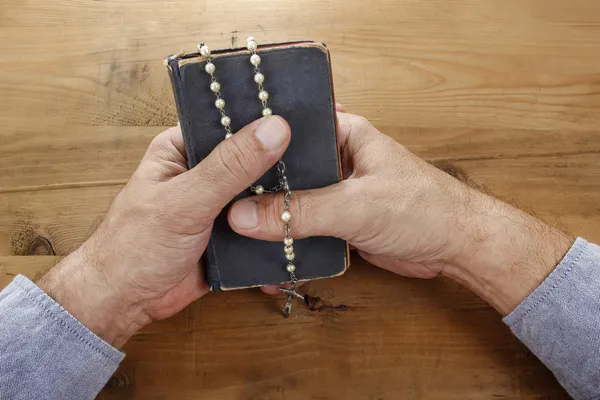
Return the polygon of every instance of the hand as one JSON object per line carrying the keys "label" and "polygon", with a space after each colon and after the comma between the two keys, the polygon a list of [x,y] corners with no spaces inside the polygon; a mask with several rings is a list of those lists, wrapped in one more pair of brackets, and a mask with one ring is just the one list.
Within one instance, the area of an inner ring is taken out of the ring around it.
{"label": "hand", "polygon": [[[291,206],[292,220],[292,235],[296,238],[325,235],[343,238],[356,248],[361,256],[371,263],[404,276],[426,278],[447,275],[462,282],[478,293],[504,314],[511,310],[544,279],[568,249],[571,241],[567,236],[527,214],[467,186],[417,157],[392,139],[381,133],[364,118],[340,112],[338,136],[345,180],[327,188],[295,192]],[[283,202],[279,195],[264,195],[237,201],[229,211],[229,223],[240,234],[264,240],[280,240],[281,232],[279,217]],[[275,288],[267,286],[266,292],[273,293]]]}
{"label": "hand", "polygon": [[116,198],[101,226],[81,247],[56,266],[39,281],[38,285],[55,299],[91,330],[116,347],[120,347],[136,331],[153,320],[169,317],[206,293],[208,289],[198,262],[207,245],[214,220],[224,206],[266,172],[281,156],[289,144],[290,136],[289,126],[282,118],[274,116],[255,121],[239,131],[232,138],[222,141],[213,152],[198,165],[189,171],[186,166],[184,143],[179,127],[169,129],[156,137],[152,142],[139,166],[128,183]]}

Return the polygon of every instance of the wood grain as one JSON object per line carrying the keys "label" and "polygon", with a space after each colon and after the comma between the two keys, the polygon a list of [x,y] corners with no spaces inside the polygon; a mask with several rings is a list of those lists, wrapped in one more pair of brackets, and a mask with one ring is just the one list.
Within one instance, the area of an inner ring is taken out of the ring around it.
{"label": "wood grain", "polygon": [[[352,112],[364,115],[383,131],[444,170],[520,206],[573,233],[600,242],[598,194],[600,186],[600,3],[590,0],[447,0],[301,1],[133,0],[124,2],[82,0],[32,1],[4,0],[0,20],[0,286],[6,285],[17,272],[34,278],[78,246],[94,230],[139,161],[152,137],[177,120],[169,83],[161,60],[166,54],[193,49],[198,40],[207,40],[214,48],[238,46],[250,33],[264,42],[309,39],[326,42],[332,53],[336,98]],[[210,295],[170,319],[148,326],[126,346],[127,358],[100,398],[105,399],[455,399],[505,398],[510,399],[568,398],[549,373],[507,330],[496,313],[470,293],[448,280],[411,281],[377,270],[355,257],[352,269],[344,277],[311,283],[310,294],[324,299],[327,305],[318,311],[302,310],[289,320],[279,319],[276,301],[254,290]],[[24,257],[32,240],[39,236],[49,239],[57,256]]]}
{"label": "wood grain", "polygon": [[[211,294],[170,319],[152,324],[137,334],[125,347],[127,358],[111,383],[114,387],[105,389],[100,398],[107,399],[133,398],[152,399],[166,398],[193,399],[200,397],[236,399],[379,398],[426,398],[455,399],[457,393],[464,399],[499,398],[533,398],[541,393],[552,398],[566,398],[547,370],[512,336],[493,310],[478,298],[453,282],[444,280],[424,281],[404,279],[372,267],[355,257],[352,269],[344,276],[334,281],[317,281],[310,284],[308,294],[324,298],[325,304],[318,310],[298,309],[290,319],[284,320],[276,313],[282,302],[255,290]],[[1,257],[0,262],[3,276],[18,270],[32,277],[56,261],[57,257]],[[37,266],[29,260],[40,260]]]}

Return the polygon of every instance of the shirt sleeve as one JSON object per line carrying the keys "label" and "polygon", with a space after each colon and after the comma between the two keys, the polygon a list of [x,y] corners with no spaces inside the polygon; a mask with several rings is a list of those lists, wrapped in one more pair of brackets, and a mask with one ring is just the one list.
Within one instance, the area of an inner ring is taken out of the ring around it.
{"label": "shirt sleeve", "polygon": [[563,387],[576,399],[593,400],[600,399],[600,247],[578,238],[555,270],[512,312],[503,319],[514,333],[554,374]]}
{"label": "shirt sleeve", "polygon": [[26,277],[19,275],[0,293],[0,399],[75,399],[79,400],[94,399],[117,368],[125,354],[114,348],[90,331],[63,308]]}

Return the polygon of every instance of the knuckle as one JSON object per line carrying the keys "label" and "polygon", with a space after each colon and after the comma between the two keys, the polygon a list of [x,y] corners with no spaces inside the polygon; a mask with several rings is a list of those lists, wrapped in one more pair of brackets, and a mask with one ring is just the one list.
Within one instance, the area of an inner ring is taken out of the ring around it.
{"label": "knuckle", "polygon": [[[283,212],[285,203],[283,194],[278,194],[273,196],[265,197],[265,200],[261,202],[262,208],[261,216],[262,214],[261,224],[264,231],[274,235],[280,233],[283,238],[285,226],[281,219],[281,215]],[[304,226],[310,219],[311,215],[311,208],[310,203],[305,200],[303,196],[295,195],[290,204],[290,212],[292,215],[292,220],[291,224],[292,236],[300,236]]]}
{"label": "knuckle", "polygon": [[294,220],[292,224],[292,232],[297,234],[303,225],[309,221],[312,214],[310,210],[311,208],[309,203],[304,196],[295,196],[292,201],[291,213]]}
{"label": "knuckle", "polygon": [[275,195],[271,196],[265,197],[266,201],[262,202],[263,210],[262,214],[263,216],[263,222],[265,231],[275,234],[278,232],[283,232],[283,224],[280,218],[280,216],[283,211],[283,195]]}
{"label": "knuckle", "polygon": [[168,131],[164,131],[159,134],[153,138],[148,147],[147,152],[152,154],[155,153],[163,151],[167,142],[168,142]]}
{"label": "knuckle", "polygon": [[352,127],[358,130],[366,130],[371,129],[372,125],[368,119],[363,116],[358,116],[357,114],[351,121]]}
{"label": "knuckle", "polygon": [[248,141],[227,139],[228,141],[217,147],[217,156],[220,163],[231,177],[237,179],[242,178],[248,180],[252,178],[251,170],[257,159],[252,147]]}

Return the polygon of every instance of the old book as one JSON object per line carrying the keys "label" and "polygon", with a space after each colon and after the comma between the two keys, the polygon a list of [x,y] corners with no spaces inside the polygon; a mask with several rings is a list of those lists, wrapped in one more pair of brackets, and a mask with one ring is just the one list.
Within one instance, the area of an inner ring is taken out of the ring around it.
{"label": "old book", "polygon": [[[291,127],[292,139],[283,159],[287,167],[287,176],[292,190],[318,188],[337,183],[341,178],[340,158],[336,135],[336,115],[329,52],[323,44],[307,41],[259,46],[258,53],[262,60],[259,68],[265,77],[264,87],[269,93],[269,107],[288,121]],[[267,242],[244,237],[232,231],[227,223],[227,206],[216,219],[205,257],[205,264],[210,288],[214,291],[235,289],[281,283],[289,280],[282,242]],[[198,52],[168,56],[165,62],[170,76],[186,147],[188,166],[192,168],[211,152],[224,137],[225,132],[220,123],[220,112],[215,107],[215,94],[209,89],[210,77],[204,70],[206,61]],[[221,84],[221,95],[226,101],[227,114],[231,117],[231,126],[233,133],[261,116],[262,106],[257,97],[257,86],[253,79],[253,66],[249,63],[250,53],[246,48],[212,51],[211,58],[216,67],[215,76]],[[312,237],[294,241],[296,272],[299,281],[338,276],[348,268],[348,248],[345,241],[331,237]],[[277,172],[275,166],[256,183],[268,188],[277,185]],[[254,194],[247,190],[238,195],[234,201]],[[282,241],[284,235],[282,223]]]}

